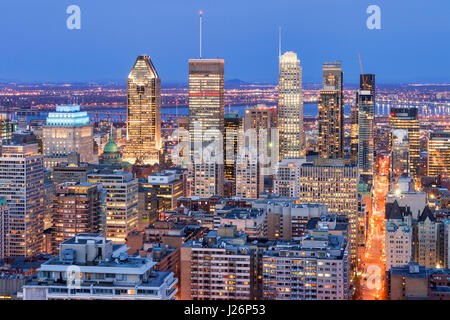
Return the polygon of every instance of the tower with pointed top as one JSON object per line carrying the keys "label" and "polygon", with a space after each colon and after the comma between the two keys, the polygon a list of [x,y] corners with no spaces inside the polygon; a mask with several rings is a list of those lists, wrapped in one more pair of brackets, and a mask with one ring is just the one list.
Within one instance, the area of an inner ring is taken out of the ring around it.
{"label": "tower with pointed top", "polygon": [[127,84],[127,141],[125,150],[123,160],[130,163],[151,164],[159,163],[161,144],[161,82],[158,74],[149,56],[142,55],[138,57],[128,77]]}

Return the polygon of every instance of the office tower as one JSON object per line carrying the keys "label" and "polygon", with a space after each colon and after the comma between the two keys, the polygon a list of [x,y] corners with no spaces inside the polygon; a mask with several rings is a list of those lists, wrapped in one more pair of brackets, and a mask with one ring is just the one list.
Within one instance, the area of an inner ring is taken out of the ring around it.
{"label": "office tower", "polygon": [[344,108],[343,85],[343,74],[340,61],[332,63],[324,63],[323,68],[323,88],[320,92],[319,103],[319,158],[344,158]]}
{"label": "office tower", "polygon": [[130,163],[149,164],[159,163],[161,144],[161,81],[155,68],[149,56],[138,56],[136,61],[127,79],[127,140],[123,160]]}
{"label": "office tower", "polygon": [[227,113],[224,118],[224,168],[225,176],[226,180],[231,181],[235,180],[236,171],[235,173],[236,157],[238,152],[240,131],[242,130],[242,118],[236,113]]}
{"label": "office tower", "polygon": [[436,176],[443,175],[448,176],[450,172],[450,131],[442,131],[440,132],[431,132],[428,141],[428,176]]}
{"label": "office tower", "polygon": [[357,91],[356,96],[356,106],[358,114],[358,166],[361,177],[365,182],[372,181],[374,160],[374,127],[375,105],[375,75],[371,74],[361,74],[360,78],[360,90]]}
{"label": "office tower", "polygon": [[298,188],[299,192],[297,199],[301,203],[320,204],[328,206],[328,211],[337,215],[342,215],[348,218],[349,222],[349,249],[352,265],[356,265],[357,235],[357,227],[359,198],[358,193],[359,175],[357,166],[344,164],[344,160],[333,159],[318,159],[313,163],[305,163],[299,166],[295,180],[299,184],[293,188]]}
{"label": "office tower", "polygon": [[327,207],[323,205],[311,204],[298,204],[291,200],[261,199],[253,202],[253,208],[263,209],[267,215],[267,236],[268,240],[299,240],[306,235],[306,225],[314,218],[320,218],[322,215],[327,213]]}
{"label": "office tower", "polygon": [[264,191],[264,177],[272,174],[272,169],[278,162],[279,155],[278,152],[278,139],[276,127],[277,123],[277,115],[275,110],[264,105],[259,105],[254,108],[245,110],[243,125],[243,131],[240,136],[240,144],[236,162],[236,196],[243,198],[254,199],[258,198],[260,193]]}
{"label": "office tower", "polygon": [[[61,243],[59,249],[60,254],[42,264],[38,271],[38,281],[29,281],[23,287],[23,291],[19,292],[19,296],[24,300],[65,300],[69,299],[82,300],[174,300],[177,292],[177,280],[172,272],[158,272],[154,270],[155,263],[149,258],[133,257],[126,255],[127,245],[116,245],[98,234],[80,234]],[[66,279],[68,271],[75,275],[74,280]]]}
{"label": "office tower", "polygon": [[116,243],[125,243],[127,235],[131,232],[137,230],[138,218],[138,180],[134,179],[132,173],[128,172],[108,170],[98,170],[88,175],[88,182],[99,184],[106,190],[106,213],[105,230],[106,238]]}
{"label": "office tower", "polygon": [[280,243],[263,252],[263,298],[273,300],[346,300],[350,298],[350,263],[347,250],[347,243],[345,237],[341,235],[331,235],[325,230],[317,230],[312,236],[308,236],[298,244]]}
{"label": "office tower", "polygon": [[12,134],[14,131],[14,126],[11,120],[11,117],[9,113],[0,113],[0,140],[1,142],[10,141],[12,138]]}
{"label": "office tower", "polygon": [[6,249],[6,233],[8,229],[8,219],[9,207],[7,201],[5,197],[1,197],[0,200],[0,259],[4,259],[7,247]]}
{"label": "office tower", "polygon": [[404,129],[395,129],[390,131],[390,176],[392,181],[397,182],[401,176],[411,176],[410,168],[411,168],[410,164],[411,160],[410,155],[411,154],[409,137],[408,135],[408,131]]}
{"label": "office tower", "polygon": [[191,146],[190,150],[189,179],[192,190],[191,194],[203,197],[209,197],[213,195],[223,195],[224,175],[223,154],[224,112],[224,60],[220,59],[191,59],[189,62],[189,126],[190,142]]}
{"label": "office tower", "polygon": [[[227,228],[217,231],[210,231],[204,238],[204,242],[196,241],[192,240],[183,245],[180,249],[180,288],[181,300],[248,300],[252,298],[253,294],[253,284],[251,280],[254,271],[253,256],[248,245],[232,244],[221,238],[221,232],[226,232]],[[228,229],[233,233],[233,228]]]}
{"label": "office tower", "polygon": [[87,182],[87,175],[94,171],[93,166],[86,163],[81,163],[79,154],[75,153],[72,153],[67,156],[66,162],[62,162],[53,167],[53,181],[55,185],[66,182],[76,182],[80,183]]}
{"label": "office tower", "polygon": [[42,241],[44,206],[44,182],[43,159],[42,155],[38,153],[38,144],[21,145],[11,144],[2,146],[2,154],[0,158],[0,197],[6,197],[9,208],[6,235],[6,256],[11,256],[30,257],[39,254],[41,250]]}
{"label": "office tower", "polygon": [[392,203],[386,203],[385,210],[385,221],[386,225],[385,240],[386,270],[387,272],[393,267],[401,267],[408,263],[412,260],[412,247],[413,243],[412,222],[412,216],[410,208],[408,206],[402,207],[399,206],[397,200]]}
{"label": "office tower", "polygon": [[102,199],[101,193],[103,192],[102,187],[94,183],[83,183],[68,182],[55,185],[55,192],[52,198],[52,216],[53,224],[52,229],[53,233],[52,240],[53,240],[52,251],[54,254],[58,253],[60,243],[74,237],[79,234],[84,233],[99,233],[102,228],[103,217],[101,216],[103,212],[101,211],[102,207],[101,203]]}
{"label": "office tower", "polygon": [[[392,108],[391,110],[389,124],[390,122],[391,134],[394,130],[399,129],[407,130],[408,134],[409,146],[409,170],[410,174],[414,176],[414,178],[418,178],[420,155],[420,128],[418,114],[418,110],[417,106],[412,108]],[[392,135],[391,135],[390,140],[392,140]]]}
{"label": "office tower", "polygon": [[303,120],[303,103],[302,80],[302,68],[296,53],[289,51],[280,56],[279,67],[279,91],[278,114],[279,143],[280,159],[289,158],[297,158],[306,156],[305,146]]}
{"label": "office tower", "polygon": [[276,174],[274,178],[274,193],[282,197],[294,198],[298,198],[300,193],[299,186],[299,173],[301,165],[306,162],[306,159],[297,159],[284,159],[279,162]]}
{"label": "office tower", "polygon": [[145,182],[139,182],[138,197],[138,231],[142,230],[153,223],[159,218],[158,207],[158,198],[155,190],[151,188],[143,186],[147,183]]}
{"label": "office tower", "polygon": [[145,188],[150,188],[154,190],[157,196],[158,202],[158,213],[160,214],[164,211],[169,211],[177,209],[177,199],[183,196],[183,179],[182,174],[176,170],[164,170],[148,176],[147,182],[141,182],[140,185]]}
{"label": "office tower", "polygon": [[44,164],[45,168],[49,169],[62,162],[66,162],[66,158],[70,153],[75,152],[79,154],[81,162],[93,163],[97,162],[98,158],[94,152],[93,127],[90,123],[89,117],[86,111],[80,111],[80,105],[68,105],[64,106],[56,106],[56,112],[50,112],[46,120],[46,124],[43,128],[43,146]]}
{"label": "office tower", "polygon": [[350,115],[350,122],[351,126],[350,135],[350,153],[351,163],[356,165],[358,162],[358,135],[359,131],[358,124],[358,108],[356,104],[351,106]]}

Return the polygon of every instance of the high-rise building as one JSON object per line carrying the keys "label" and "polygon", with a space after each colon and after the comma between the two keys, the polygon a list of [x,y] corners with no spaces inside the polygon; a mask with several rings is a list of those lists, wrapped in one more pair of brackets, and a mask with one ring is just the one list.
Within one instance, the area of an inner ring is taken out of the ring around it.
{"label": "high-rise building", "polygon": [[151,164],[159,163],[161,144],[161,81],[155,68],[149,56],[138,56],[136,61],[127,79],[127,140],[123,160],[130,163]]}
{"label": "high-rise building", "polygon": [[44,205],[44,180],[43,159],[42,155],[38,153],[38,144],[2,145],[2,153],[0,159],[0,197],[5,197],[9,208],[9,212],[6,227],[6,247],[5,256],[13,256],[30,257],[41,253],[43,227]]}
{"label": "high-rise building", "polygon": [[190,155],[191,160],[189,166],[189,179],[192,190],[191,194],[203,197],[209,197],[213,195],[223,195],[224,176],[223,153],[224,113],[224,60],[220,59],[191,59],[189,62],[189,129],[191,150]]}
{"label": "high-rise building", "polygon": [[8,229],[7,227],[8,225],[8,219],[9,207],[7,201],[5,197],[0,197],[0,259],[6,258],[5,257],[6,249],[6,233]]}
{"label": "high-rise building", "polygon": [[318,159],[313,163],[305,163],[298,167],[296,176],[297,186],[294,183],[294,189],[298,188],[299,192],[296,198],[301,203],[318,204],[327,205],[330,213],[347,217],[349,222],[349,230],[348,234],[349,240],[349,251],[353,266],[356,262],[357,240],[357,229],[359,206],[358,186],[359,182],[359,175],[357,166],[345,164],[344,160],[338,159],[329,160],[327,159]]}
{"label": "high-rise building", "polygon": [[137,230],[138,220],[138,180],[133,178],[132,172],[115,171],[106,169],[97,171],[88,175],[88,182],[99,184],[106,190],[106,215],[105,230],[106,238],[116,243],[125,243],[127,235],[131,232]]}
{"label": "high-rise building", "polygon": [[12,134],[14,131],[14,126],[12,122],[11,117],[9,113],[0,113],[0,141],[10,141],[12,138]]}
{"label": "high-rise building", "polygon": [[259,105],[254,108],[245,110],[243,125],[243,131],[241,135],[239,149],[236,161],[236,196],[243,198],[254,199],[258,198],[260,193],[264,191],[264,177],[272,173],[270,169],[278,162],[278,137],[276,128],[277,120],[277,115],[275,110],[264,105]]}
{"label": "high-rise building", "polygon": [[[254,286],[251,279],[254,271],[253,255],[248,245],[244,244],[236,244],[230,243],[220,237],[222,230],[216,231],[211,231],[203,238],[204,242],[192,240],[186,243],[180,249],[180,292],[182,300],[248,300],[252,298]],[[228,228],[233,232],[234,228]]]}
{"label": "high-rise building", "polygon": [[90,122],[89,117],[86,111],[80,111],[80,105],[66,105],[64,106],[56,106],[56,112],[50,112],[46,120],[46,124],[43,128],[43,145],[44,165],[47,169],[53,167],[62,162],[66,162],[67,156],[74,151],[80,155],[80,161],[90,163],[94,163],[98,161],[98,157],[94,151],[93,127]]}
{"label": "high-rise building", "polygon": [[171,271],[157,272],[154,267],[157,263],[147,258],[127,256],[127,248],[125,244],[117,245],[98,234],[80,234],[61,243],[59,248],[60,254],[43,263],[38,270],[38,281],[29,281],[23,286],[23,290],[17,295],[24,300],[65,300],[69,299],[82,300],[172,300],[176,299],[178,280]]}
{"label": "high-rise building", "polygon": [[343,85],[343,74],[340,61],[332,63],[324,63],[323,68],[323,88],[320,92],[319,103],[319,158],[344,158],[344,108]]}
{"label": "high-rise building", "polygon": [[375,105],[375,75],[371,74],[361,74],[360,79],[360,90],[357,91],[356,96],[356,106],[358,114],[358,165],[360,174],[362,179],[367,182],[372,180],[374,160],[374,127]]}
{"label": "high-rise building", "polygon": [[289,51],[280,56],[279,67],[279,91],[278,114],[279,143],[280,159],[297,157],[297,158],[306,156],[305,147],[305,139],[303,123],[303,103],[302,80],[302,68],[296,53]]}
{"label": "high-rise building", "polygon": [[417,237],[417,244],[415,250],[415,260],[419,265],[423,265],[429,268],[436,268],[443,267],[445,263],[443,257],[441,260],[440,250],[441,238],[443,235],[443,224],[437,220],[435,215],[427,205],[418,218],[416,227]]}
{"label": "high-rise building", "polygon": [[428,141],[428,176],[437,176],[442,174],[449,177],[450,169],[450,131],[442,131],[440,132],[431,132]]}
{"label": "high-rise building", "polygon": [[306,237],[299,243],[281,243],[272,247],[263,253],[263,298],[273,300],[349,300],[350,284],[350,263],[347,248],[347,239],[341,235],[331,235],[325,230],[318,230]]}
{"label": "high-rise building", "polygon": [[87,163],[81,163],[80,160],[79,154],[75,153],[72,153],[68,155],[66,162],[62,162],[53,167],[53,181],[55,185],[66,182],[75,182],[82,183],[87,181],[87,175],[95,170],[92,166]]}
{"label": "high-rise building", "polygon": [[224,168],[225,176],[226,180],[230,181],[234,181],[236,176],[236,157],[238,152],[240,131],[242,130],[242,118],[236,113],[227,113],[224,118]]}
{"label": "high-rise building", "polygon": [[408,130],[404,129],[393,129],[390,133],[390,176],[392,181],[397,182],[401,176],[410,176],[410,171],[411,167],[410,164],[411,160],[410,155],[410,143],[408,134]]}
{"label": "high-rise building", "polygon": [[100,186],[94,183],[83,183],[67,182],[55,186],[55,192],[52,198],[52,220],[53,224],[52,229],[52,253],[58,253],[60,243],[76,236],[81,233],[99,233],[103,227],[101,225],[104,220],[102,216],[102,207],[101,203],[102,199],[101,193],[103,192]]}
{"label": "high-rise building", "polygon": [[183,178],[181,173],[174,170],[164,170],[148,176],[147,182],[141,182],[140,185],[141,187],[153,189],[157,196],[158,202],[158,213],[160,214],[164,211],[176,210],[177,199],[183,196]]}
{"label": "high-rise building", "polygon": [[[416,178],[418,178],[420,163],[420,130],[418,108],[414,107],[412,108],[392,108],[391,110],[389,123],[390,123],[391,132],[396,129],[403,129],[408,131],[409,151],[409,159],[410,157],[409,168],[410,174]],[[391,134],[390,140],[392,140],[392,136]]]}

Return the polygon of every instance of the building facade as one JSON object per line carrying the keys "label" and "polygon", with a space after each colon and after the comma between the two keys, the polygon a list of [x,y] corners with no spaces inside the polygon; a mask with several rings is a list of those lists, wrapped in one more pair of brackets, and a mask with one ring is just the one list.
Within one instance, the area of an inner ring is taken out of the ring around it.
{"label": "building facade", "polygon": [[90,123],[89,117],[86,111],[80,111],[80,105],[68,105],[64,106],[56,106],[56,112],[50,112],[46,120],[46,124],[43,128],[43,145],[44,165],[47,169],[52,168],[58,164],[67,161],[67,157],[70,153],[75,152],[79,154],[81,162],[94,163],[98,161],[98,157],[94,151],[93,127]]}
{"label": "building facade", "polygon": [[280,159],[296,157],[304,157],[306,153],[305,148],[305,140],[303,124],[303,103],[302,80],[302,68],[296,53],[289,51],[280,56],[279,67],[279,84],[278,119]]}
{"label": "building facade", "polygon": [[123,160],[130,163],[151,164],[159,163],[160,158],[161,140],[161,81],[155,68],[149,56],[138,56],[136,61],[127,79],[127,140]]}

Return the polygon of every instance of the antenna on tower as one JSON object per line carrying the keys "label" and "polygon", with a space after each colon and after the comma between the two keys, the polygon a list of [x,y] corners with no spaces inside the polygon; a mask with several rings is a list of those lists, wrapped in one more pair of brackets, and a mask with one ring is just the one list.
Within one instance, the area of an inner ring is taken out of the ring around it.
{"label": "antenna on tower", "polygon": [[202,17],[203,13],[200,9],[199,13],[200,21],[200,47],[199,45],[200,53],[200,60],[202,57]]}
{"label": "antenna on tower", "polygon": [[281,56],[281,26],[279,26],[279,33],[278,37],[279,39],[278,38],[279,41],[278,45],[279,49],[278,47],[279,51],[278,49],[279,53],[279,59]]}
{"label": "antenna on tower", "polygon": [[358,52],[359,64],[360,64],[361,74],[362,80],[363,84],[362,82],[364,89],[366,86],[366,78],[363,71],[363,66],[361,58],[360,52]]}

